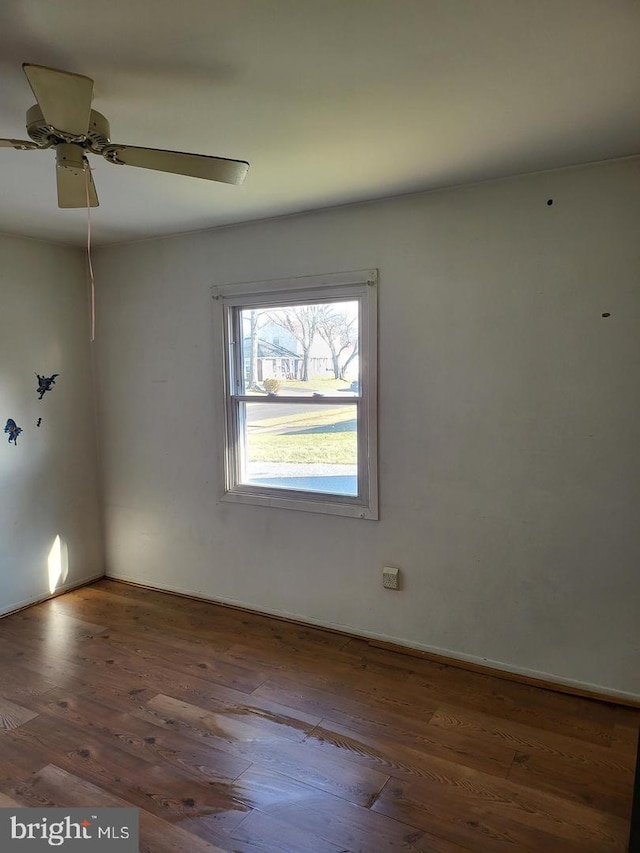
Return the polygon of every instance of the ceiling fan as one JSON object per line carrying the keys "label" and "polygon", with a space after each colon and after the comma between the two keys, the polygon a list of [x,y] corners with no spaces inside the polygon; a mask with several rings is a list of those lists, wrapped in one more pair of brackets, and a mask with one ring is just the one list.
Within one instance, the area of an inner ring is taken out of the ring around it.
{"label": "ceiling fan", "polygon": [[249,167],[248,162],[217,157],[111,143],[109,123],[103,115],[91,108],[94,82],[90,77],[24,62],[23,69],[38,103],[27,110],[26,127],[31,141],[0,139],[0,146],[25,151],[55,148],[58,203],[59,208],[71,208],[98,207],[98,200],[86,153],[101,154],[108,162],[119,165],[126,165],[238,185],[243,182]]}

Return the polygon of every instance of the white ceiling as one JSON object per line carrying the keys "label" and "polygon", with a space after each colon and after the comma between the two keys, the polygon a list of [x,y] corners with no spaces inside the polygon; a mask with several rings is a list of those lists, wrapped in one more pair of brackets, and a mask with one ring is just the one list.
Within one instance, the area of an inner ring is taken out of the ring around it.
{"label": "white ceiling", "polygon": [[[100,158],[91,158],[101,206],[92,212],[92,235],[97,244],[186,231],[414,191],[638,153],[640,149],[640,3],[635,0],[98,0],[0,0],[0,136],[26,138],[23,116],[34,100],[20,65],[25,61],[82,73],[95,79],[94,107],[109,118],[113,141],[249,160],[252,166],[243,187],[236,187],[109,164]],[[3,148],[0,152],[0,231],[74,243],[86,240],[86,212],[57,209],[53,151],[25,153]]]}

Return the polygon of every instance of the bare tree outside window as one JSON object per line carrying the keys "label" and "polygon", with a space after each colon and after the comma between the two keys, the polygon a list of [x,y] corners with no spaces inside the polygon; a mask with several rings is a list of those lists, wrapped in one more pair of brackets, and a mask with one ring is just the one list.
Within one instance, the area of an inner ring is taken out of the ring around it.
{"label": "bare tree outside window", "polygon": [[250,356],[246,381],[246,385],[247,389],[252,390],[258,389],[258,367],[259,339],[258,332],[268,321],[268,317],[265,312],[253,309],[249,313]]}
{"label": "bare tree outside window", "polygon": [[309,380],[309,357],[318,327],[319,319],[326,306],[314,304],[288,307],[269,312],[270,321],[289,332],[301,346],[302,352],[302,370],[300,379],[305,382]]}
{"label": "bare tree outside window", "polygon": [[331,353],[333,370],[335,379],[345,379],[346,369],[356,356],[358,352],[358,331],[357,316],[349,316],[341,306],[337,309],[332,306],[324,306],[317,319],[317,332],[326,343]]}

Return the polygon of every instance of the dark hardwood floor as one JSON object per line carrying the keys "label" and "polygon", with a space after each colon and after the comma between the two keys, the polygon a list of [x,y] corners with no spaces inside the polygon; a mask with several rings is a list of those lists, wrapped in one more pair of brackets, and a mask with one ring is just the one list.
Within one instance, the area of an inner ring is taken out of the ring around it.
{"label": "dark hardwood floor", "polygon": [[283,853],[380,853],[394,850],[451,853],[466,851],[597,853],[627,850],[640,712],[543,690],[372,647],[362,640],[104,580],[0,620],[0,804],[79,806],[132,805],[140,809],[142,851],[229,851]]}

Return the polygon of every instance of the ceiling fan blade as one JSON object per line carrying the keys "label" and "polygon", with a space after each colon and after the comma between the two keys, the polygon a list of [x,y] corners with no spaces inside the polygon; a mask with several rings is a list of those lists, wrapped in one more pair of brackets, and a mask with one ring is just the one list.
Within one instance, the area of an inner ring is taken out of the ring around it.
{"label": "ceiling fan blade", "polygon": [[171,151],[115,144],[110,144],[103,149],[102,154],[110,162],[215,181],[238,185],[242,184],[250,165],[245,161]]}
{"label": "ceiling fan blade", "polygon": [[89,182],[89,196],[90,208],[99,206],[97,195],[91,171],[87,170],[86,177],[84,172],[78,172],[65,167],[57,166],[56,171],[58,199],[58,208],[87,208],[87,178]]}
{"label": "ceiling fan blade", "polygon": [[93,80],[86,76],[42,66],[24,63],[23,68],[47,124],[72,136],[84,136],[88,132],[93,91]]}
{"label": "ceiling fan blade", "polygon": [[0,139],[0,148],[13,148],[17,150],[32,150],[42,148],[33,142],[13,139]]}
{"label": "ceiling fan blade", "polygon": [[63,208],[86,208],[89,201],[89,207],[97,207],[99,203],[90,167],[79,145],[61,144],[56,147],[57,160],[56,165],[56,174],[58,198],[58,207]]}

